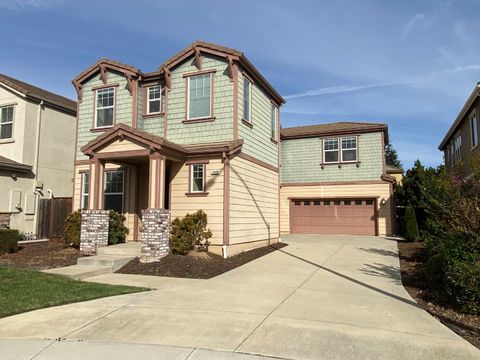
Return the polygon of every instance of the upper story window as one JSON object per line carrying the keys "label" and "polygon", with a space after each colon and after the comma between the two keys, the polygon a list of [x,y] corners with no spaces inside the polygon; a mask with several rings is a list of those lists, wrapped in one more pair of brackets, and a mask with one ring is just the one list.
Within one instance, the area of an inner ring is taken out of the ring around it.
{"label": "upper story window", "polygon": [[147,114],[157,114],[162,112],[162,88],[159,84],[155,86],[151,86],[147,88]]}
{"label": "upper story window", "polygon": [[358,161],[358,151],[357,136],[347,136],[349,137],[332,138],[328,138],[323,140],[323,155],[324,153],[323,162],[326,163],[336,163],[340,162],[345,163]]}
{"label": "upper story window", "polygon": [[470,118],[471,141],[472,149],[478,146],[479,142],[478,127],[478,120],[476,111],[473,111],[473,112]]}
{"label": "upper story window", "polygon": [[206,164],[193,164],[191,165],[190,166],[190,177],[191,175],[190,184],[190,192],[205,192],[206,184],[205,179],[206,179],[205,175],[206,171]]}
{"label": "upper story window", "polygon": [[338,138],[332,138],[328,139],[324,139],[324,163],[335,163],[339,161],[339,157],[338,148],[339,150]]}
{"label": "upper story window", "polygon": [[273,140],[277,140],[277,136],[278,120],[278,107],[273,104],[272,103],[271,110],[271,137]]}
{"label": "upper story window", "polygon": [[14,111],[14,107],[15,106],[11,105],[9,106],[5,106],[0,108],[0,140],[11,139],[13,134],[13,125]]}
{"label": "upper story window", "polygon": [[95,126],[96,128],[109,127],[113,125],[114,119],[115,95],[115,87],[109,87],[96,90],[96,103]]}
{"label": "upper story window", "polygon": [[247,121],[248,122],[252,122],[251,114],[252,112],[252,82],[244,76],[243,91],[243,119]]}
{"label": "upper story window", "polygon": [[187,112],[189,120],[208,118],[213,116],[212,111],[212,73],[188,76],[188,98],[187,105],[188,107]]}
{"label": "upper story window", "polygon": [[454,155],[455,161],[457,161],[461,160],[461,154],[462,138],[460,132],[461,131],[458,131],[455,136],[454,139]]}
{"label": "upper story window", "polygon": [[342,162],[353,162],[357,161],[357,138],[356,136],[352,136],[350,137],[345,137],[341,138],[341,158]]}
{"label": "upper story window", "polygon": [[81,209],[88,209],[89,193],[89,173],[82,173],[82,177],[81,196]]}

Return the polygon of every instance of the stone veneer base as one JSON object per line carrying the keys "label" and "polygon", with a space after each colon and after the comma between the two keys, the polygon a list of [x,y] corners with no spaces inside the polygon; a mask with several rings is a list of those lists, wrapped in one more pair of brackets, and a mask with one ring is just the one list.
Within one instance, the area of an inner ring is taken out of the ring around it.
{"label": "stone veneer base", "polygon": [[166,209],[156,209],[142,209],[142,240],[140,262],[152,262],[157,261],[171,252],[169,246],[170,232],[170,219],[171,217],[170,210]]}
{"label": "stone veneer base", "polygon": [[108,210],[82,210],[80,240],[80,251],[85,254],[90,255],[95,255],[97,252],[97,248],[108,246],[109,217],[110,211]]}

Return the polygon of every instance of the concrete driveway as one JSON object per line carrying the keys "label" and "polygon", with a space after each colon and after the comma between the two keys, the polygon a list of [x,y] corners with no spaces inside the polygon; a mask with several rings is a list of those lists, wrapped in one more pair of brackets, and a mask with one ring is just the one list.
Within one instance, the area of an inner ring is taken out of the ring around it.
{"label": "concrete driveway", "polygon": [[[51,339],[35,348],[38,340],[29,340],[34,348],[26,357],[37,351],[37,358],[55,358],[54,351],[70,343],[68,354],[72,358],[72,345],[93,341],[97,344],[108,344],[110,351],[117,351],[117,360],[126,354],[125,344],[136,344],[131,346],[161,345],[169,351],[176,348],[179,352],[178,359],[195,359],[191,351],[208,351],[194,349],[214,349],[228,352],[216,354],[217,358],[246,359],[251,357],[242,354],[256,354],[292,359],[480,359],[480,351],[449,330],[416,305],[403,288],[400,277],[396,241],[381,238],[363,236],[315,236],[291,235],[282,239],[290,246],[210,280],[197,280],[145,277],[115,274],[90,279],[91,281],[145,285],[156,287],[152,292],[119,296],[35,311],[0,320],[0,339],[25,339],[7,343],[13,350],[28,339]],[[58,338],[67,340],[59,343],[52,341]],[[215,358],[213,352],[204,358]],[[95,347],[84,346],[85,352]],[[112,342],[124,343],[115,347]],[[165,358],[175,358],[171,354]]]}

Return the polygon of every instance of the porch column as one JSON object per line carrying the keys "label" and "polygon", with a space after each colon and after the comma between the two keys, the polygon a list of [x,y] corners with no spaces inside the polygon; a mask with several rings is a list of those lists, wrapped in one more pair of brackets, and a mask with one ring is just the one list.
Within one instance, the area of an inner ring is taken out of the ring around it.
{"label": "porch column", "polygon": [[164,208],[165,175],[166,163],[166,158],[158,153],[156,152],[151,154],[149,158],[149,171],[148,204],[148,208],[153,209]]}
{"label": "porch column", "polygon": [[103,206],[103,193],[104,189],[103,187],[104,167],[104,163],[97,159],[92,157],[89,164],[89,188],[88,209],[92,210],[95,209],[101,209]]}

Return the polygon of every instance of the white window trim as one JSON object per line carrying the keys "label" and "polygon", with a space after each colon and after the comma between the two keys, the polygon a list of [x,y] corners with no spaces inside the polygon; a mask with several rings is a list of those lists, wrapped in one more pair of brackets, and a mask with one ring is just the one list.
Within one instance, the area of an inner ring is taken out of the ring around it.
{"label": "white window trim", "polygon": [[[197,164],[190,164],[190,190],[189,188],[190,193],[205,193],[206,191],[206,164],[204,163],[199,163]],[[202,186],[202,190],[194,190],[193,188],[194,180],[193,175],[194,177],[194,166],[200,166],[198,165],[202,165],[203,173]]]}
{"label": "white window trim", "polygon": [[[90,181],[90,177],[89,179],[89,183],[87,189],[87,193],[85,193],[85,186],[84,188],[85,181],[85,177],[90,175],[89,172],[84,172],[82,173],[81,174],[81,187],[80,208],[83,209],[88,209],[89,205],[89,193]],[[87,198],[86,207],[84,207],[84,200],[85,196]]]}
{"label": "white window trim", "polygon": [[[323,158],[323,163],[326,164],[336,164],[340,162],[340,155],[338,155],[338,160],[336,161],[326,161],[325,153],[328,152],[334,152],[336,151],[338,153],[340,148],[339,139],[340,138],[335,137],[332,137],[328,138],[323,138],[322,140]],[[337,148],[336,150],[325,150],[325,144],[326,140],[333,140],[333,139],[337,140]]]}
{"label": "white window trim", "polygon": [[[243,86],[245,86],[245,79],[249,85],[250,90],[249,93],[248,101],[249,109],[249,119],[244,118],[245,113],[245,109],[243,109],[242,119],[247,122],[251,124],[252,124],[252,102],[253,96],[252,98],[253,90],[253,82],[243,74],[244,82]],[[245,100],[244,98],[245,90],[244,88],[243,95],[243,108],[245,108]]]}
{"label": "white window trim", "polygon": [[279,110],[277,105],[271,104],[272,107],[271,110],[273,114],[272,122],[271,137],[273,140],[277,141],[278,135],[278,112]]}
{"label": "white window trim", "polygon": [[[115,85],[110,87],[106,87],[98,89],[95,90],[95,121],[94,126],[95,124],[95,129],[109,128],[114,126],[115,122],[115,116],[116,96],[116,89]],[[111,106],[103,107],[99,107],[97,106],[98,102],[98,91],[107,90],[109,89],[113,89],[113,105]],[[113,114],[112,123],[111,125],[102,126],[98,126],[97,122],[98,114],[98,110],[101,109],[108,109],[110,108],[114,109],[113,110]]]}
{"label": "white window trim", "polygon": [[[147,99],[146,103],[147,107],[147,115],[160,114],[164,111],[162,111],[163,107],[163,101],[162,97],[163,91],[163,87],[160,85],[151,85],[146,88],[146,95]],[[155,87],[159,87],[160,89],[160,98],[158,99],[150,99],[150,89]],[[157,101],[159,100],[160,102],[159,112],[150,112],[150,102]]]}
{"label": "white window trim", "polygon": [[[213,89],[213,72],[209,73],[205,73],[196,75],[192,75],[187,77],[187,90],[186,88],[187,96],[187,107],[186,111],[187,111],[186,117],[187,121],[190,120],[196,120],[212,118],[213,116],[212,111]],[[196,117],[192,118],[188,115],[190,115],[189,111],[190,107],[190,81],[192,77],[202,76],[206,75],[210,76],[210,89],[209,114],[208,116]]]}
{"label": "white window trim", "polygon": [[[107,194],[110,195],[122,195],[122,211],[120,212],[124,213],[125,209],[125,170],[119,169],[115,170],[110,170],[104,171],[104,181],[103,202],[105,205],[105,197]],[[106,190],[106,186],[107,178],[106,173],[108,173],[109,172],[121,172],[122,174],[122,192],[111,192],[107,193]]]}
{"label": "white window trim", "polygon": [[[471,145],[471,150],[475,149],[478,147],[479,143],[479,135],[478,131],[479,123],[476,110],[474,110],[471,115],[469,119],[470,125]],[[474,144],[474,139],[476,135],[476,144]]]}
{"label": "white window trim", "polygon": [[[357,163],[358,161],[358,136],[345,136],[339,138],[339,147],[340,155],[339,157],[341,161],[341,163]],[[342,139],[346,139],[347,138],[355,138],[355,144],[356,144],[355,148],[351,148],[343,149],[342,143]],[[347,161],[343,160],[343,150],[355,150],[355,155],[356,159]]]}
{"label": "white window trim", "polygon": [[1,123],[0,125],[0,129],[1,131],[1,126],[9,124],[12,124],[12,128],[11,135],[9,138],[0,138],[0,143],[5,142],[10,142],[14,139],[15,121],[16,103],[12,104],[10,104],[0,105],[0,111],[1,113],[1,109],[11,107],[13,107],[12,121],[11,122]]}

